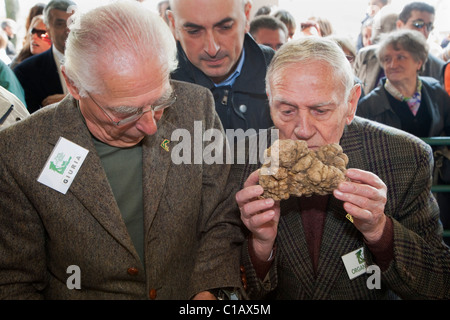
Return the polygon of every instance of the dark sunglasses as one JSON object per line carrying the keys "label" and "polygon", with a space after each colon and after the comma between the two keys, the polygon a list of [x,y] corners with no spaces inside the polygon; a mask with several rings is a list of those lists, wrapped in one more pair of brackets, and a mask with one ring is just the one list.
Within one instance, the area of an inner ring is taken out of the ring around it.
{"label": "dark sunglasses", "polygon": [[428,32],[432,31],[434,27],[432,22],[431,22],[427,24],[422,20],[416,20],[412,22],[412,25],[417,29],[422,29],[425,25],[427,29]]}
{"label": "dark sunglasses", "polygon": [[32,35],[36,34],[38,37],[42,39],[43,38],[47,38],[48,36],[47,31],[43,30],[41,30],[33,28],[31,31],[31,32]]}

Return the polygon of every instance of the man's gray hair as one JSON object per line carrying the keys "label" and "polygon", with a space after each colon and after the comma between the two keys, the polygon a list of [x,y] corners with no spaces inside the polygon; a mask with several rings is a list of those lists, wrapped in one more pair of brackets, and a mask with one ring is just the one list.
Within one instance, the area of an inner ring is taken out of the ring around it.
{"label": "man's gray hair", "polygon": [[[87,92],[102,94],[104,90],[101,74],[101,66],[112,68],[119,74],[127,72],[128,68],[137,64],[142,64],[149,61],[161,67],[161,71],[167,73],[167,78],[177,65],[175,40],[168,26],[157,14],[152,12],[136,1],[118,1],[94,9],[84,14],[77,12],[69,18],[70,24],[70,32],[66,43],[65,58],[65,73],[79,91],[80,96],[87,96]],[[152,78],[151,73],[147,77]]]}
{"label": "man's gray hair", "polygon": [[45,7],[43,11],[44,20],[45,26],[49,26],[50,11],[54,9],[66,12],[70,12],[76,8],[76,3],[70,0],[51,0]]}
{"label": "man's gray hair", "polygon": [[327,38],[319,37],[306,37],[290,41],[286,43],[277,51],[268,68],[266,76],[266,91],[271,98],[270,87],[283,81],[283,75],[285,71],[290,69],[293,65],[302,64],[313,64],[319,62],[327,63],[333,69],[333,79],[340,82],[342,85],[345,102],[347,102],[351,91],[354,85],[354,77],[352,68],[344,52],[335,41]]}

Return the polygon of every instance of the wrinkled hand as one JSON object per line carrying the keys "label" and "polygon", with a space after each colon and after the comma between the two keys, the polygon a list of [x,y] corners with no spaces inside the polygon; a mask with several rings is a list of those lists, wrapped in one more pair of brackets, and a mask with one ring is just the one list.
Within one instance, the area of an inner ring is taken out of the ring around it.
{"label": "wrinkled hand", "polygon": [[348,169],[346,175],[351,181],[341,182],[338,187],[333,193],[337,199],[344,201],[344,210],[353,217],[354,225],[364,236],[369,243],[373,243],[377,241],[381,238],[386,221],[386,217],[384,213],[385,206],[387,199],[387,187],[380,178],[373,173],[357,169]]}
{"label": "wrinkled hand", "polygon": [[278,224],[280,216],[280,209],[279,202],[272,199],[258,199],[264,192],[263,188],[258,184],[259,178],[259,170],[252,173],[247,179],[242,190],[236,193],[236,200],[240,209],[241,219],[246,227],[252,234],[251,241],[257,257],[265,262],[269,257],[273,247],[277,233]]}
{"label": "wrinkled hand", "polygon": [[51,104],[61,101],[66,95],[64,94],[56,94],[46,97],[42,102],[42,106],[50,105]]}

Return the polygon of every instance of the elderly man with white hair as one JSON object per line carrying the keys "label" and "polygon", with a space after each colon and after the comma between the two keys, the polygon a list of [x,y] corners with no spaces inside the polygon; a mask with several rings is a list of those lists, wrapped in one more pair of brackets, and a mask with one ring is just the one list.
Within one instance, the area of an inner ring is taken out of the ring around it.
{"label": "elderly man with white hair", "polygon": [[210,92],[202,87],[170,80],[170,73],[176,65],[176,46],[169,29],[164,21],[137,2],[126,1],[111,3],[74,16],[66,46],[63,72],[70,94],[59,103],[47,107],[0,133],[0,266],[0,299],[213,299],[224,288],[231,289],[240,287],[240,244],[243,240],[232,184],[227,184],[229,164],[183,163],[175,165],[172,161],[172,134],[176,129],[193,134],[196,121],[201,123],[203,130],[223,132]]}
{"label": "elderly man with white hair", "polygon": [[249,298],[301,299],[450,299],[450,249],[444,244],[438,206],[431,192],[433,158],[431,148],[419,139],[405,132],[354,116],[360,94],[360,86],[354,84],[352,69],[343,52],[332,40],[316,37],[307,37],[300,40],[288,42],[277,51],[269,67],[266,81],[272,118],[281,140],[303,140],[312,151],[329,144],[339,144],[348,158],[346,177],[331,193],[291,196],[286,200],[276,201],[270,197],[260,198],[265,189],[258,183],[261,172],[256,164],[235,165],[233,172],[238,181],[246,181],[236,197],[243,221],[250,233],[243,248],[243,261],[247,278]]}

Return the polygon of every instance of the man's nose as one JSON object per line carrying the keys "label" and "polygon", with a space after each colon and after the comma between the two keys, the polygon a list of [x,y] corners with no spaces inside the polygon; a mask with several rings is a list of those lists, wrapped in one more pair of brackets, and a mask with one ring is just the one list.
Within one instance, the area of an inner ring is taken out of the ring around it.
{"label": "man's nose", "polygon": [[313,126],[312,119],[307,115],[307,111],[303,112],[303,114],[299,114],[296,124],[296,128],[294,129],[294,133],[298,139],[305,140],[307,140],[311,138],[315,133],[314,124]]}
{"label": "man's nose", "polygon": [[155,120],[154,113],[155,112],[151,111],[143,114],[141,118],[136,122],[136,128],[142,132],[146,135],[152,135],[156,133],[157,129],[157,121]]}
{"label": "man's nose", "polygon": [[220,46],[216,40],[215,36],[213,31],[208,31],[206,35],[204,51],[207,52],[210,57],[215,57],[220,48]]}
{"label": "man's nose", "polygon": [[425,26],[419,31],[426,37],[424,38],[428,39],[430,32],[428,30],[427,26]]}

